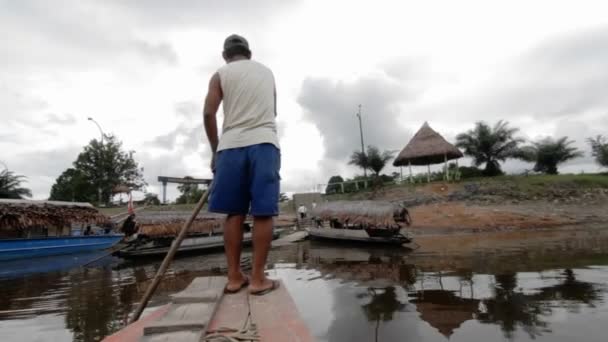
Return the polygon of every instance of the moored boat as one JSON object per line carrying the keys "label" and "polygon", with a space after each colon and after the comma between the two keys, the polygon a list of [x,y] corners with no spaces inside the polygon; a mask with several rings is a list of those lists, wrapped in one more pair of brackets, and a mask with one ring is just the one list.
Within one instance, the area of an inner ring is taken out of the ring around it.
{"label": "moored boat", "polygon": [[123,235],[111,234],[106,235],[52,237],[29,239],[8,239],[0,240],[0,261],[27,258],[77,253],[88,251],[92,251],[109,248],[115,245],[122,239]]}
{"label": "moored boat", "polygon": [[411,218],[406,208],[390,202],[370,201],[336,201],[320,204],[314,210],[310,226],[306,229],[312,238],[340,241],[402,245],[412,242],[412,238],[404,228],[411,224]]}
{"label": "moored boat", "polygon": [[44,201],[14,200],[0,199],[0,260],[10,260],[85,252],[108,248],[116,244],[122,239],[122,235],[115,234],[87,235],[73,235],[85,230],[87,234],[93,234],[91,224],[110,224],[109,218],[98,212],[92,205],[87,203]]}
{"label": "moored boat", "polygon": [[[128,259],[152,257],[157,257],[166,255],[184,223],[190,216],[190,212],[164,211],[143,211],[136,216],[136,233],[130,240],[128,247],[116,251],[114,255]],[[203,213],[196,217],[188,232],[177,251],[178,255],[189,253],[199,253],[221,249],[224,245],[223,234],[223,223],[226,215]],[[252,243],[251,223],[246,222],[243,228],[244,232],[243,245],[247,246]],[[272,234],[275,239],[280,235],[276,229]]]}
{"label": "moored boat", "polygon": [[[164,238],[162,239],[149,239],[131,242],[131,246],[115,252],[114,255],[127,259],[163,256],[167,254],[172,244],[173,238]],[[182,242],[177,252],[179,254],[202,252],[223,248],[224,244],[223,235],[199,235],[197,236],[187,236]],[[252,240],[251,233],[244,233],[243,245],[250,245]]]}

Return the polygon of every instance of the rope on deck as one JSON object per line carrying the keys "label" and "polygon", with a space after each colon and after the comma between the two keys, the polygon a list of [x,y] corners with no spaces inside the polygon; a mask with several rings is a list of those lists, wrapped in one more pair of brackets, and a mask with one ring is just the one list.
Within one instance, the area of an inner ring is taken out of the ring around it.
{"label": "rope on deck", "polygon": [[262,341],[257,329],[257,325],[252,321],[251,308],[251,304],[248,297],[247,303],[248,305],[248,314],[243,326],[240,330],[232,328],[223,327],[213,330],[208,331],[203,341],[204,342],[249,342]]}

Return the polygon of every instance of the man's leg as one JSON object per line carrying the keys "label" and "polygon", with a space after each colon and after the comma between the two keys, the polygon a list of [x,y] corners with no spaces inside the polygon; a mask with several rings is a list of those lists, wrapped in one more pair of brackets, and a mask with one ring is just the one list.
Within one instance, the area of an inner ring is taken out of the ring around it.
{"label": "man's leg", "polygon": [[269,250],[271,246],[272,238],[273,221],[272,217],[254,217],[253,240],[253,252],[252,275],[249,287],[250,291],[254,292],[262,290],[272,287],[272,282],[265,276],[264,272]]}
{"label": "man's leg", "polygon": [[245,215],[229,215],[226,219],[224,230],[224,244],[228,269],[228,280],[227,289],[232,291],[240,288],[245,280],[244,276],[241,270],[240,261],[243,238],[243,224],[245,219]]}
{"label": "man's leg", "polygon": [[278,203],[280,187],[280,178],[279,174],[280,166],[280,152],[275,146],[268,144],[260,144],[249,147],[251,186],[251,215],[254,216],[253,239],[253,246],[254,250],[252,276],[249,288],[250,293],[256,292],[267,289],[272,288],[273,284],[264,274],[264,270],[272,239],[273,220],[272,216],[277,216],[279,212]]}
{"label": "man's leg", "polygon": [[245,279],[240,269],[240,259],[243,235],[243,223],[245,215],[248,211],[250,201],[248,191],[249,186],[247,174],[247,153],[242,149],[230,149],[219,152],[216,158],[216,168],[209,201],[209,211],[224,214],[228,214],[224,228],[224,240],[225,250],[228,268],[228,279],[227,290],[234,290],[241,287]]}

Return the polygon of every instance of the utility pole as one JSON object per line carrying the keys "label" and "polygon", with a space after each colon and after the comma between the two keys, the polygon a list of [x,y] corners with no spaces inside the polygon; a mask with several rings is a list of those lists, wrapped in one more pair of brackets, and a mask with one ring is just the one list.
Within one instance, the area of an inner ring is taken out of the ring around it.
{"label": "utility pole", "polygon": [[[98,128],[100,132],[101,136],[101,146],[103,150],[104,139],[104,135],[103,131],[101,127],[92,117],[88,117],[88,120],[93,122]],[[100,205],[102,201],[102,191],[101,186],[98,186],[98,200],[99,204],[97,205]]]}
{"label": "utility pole", "polygon": [[[361,104],[359,104],[358,107],[358,113],[356,114],[358,118],[359,122],[360,131],[361,147],[362,154],[365,159],[365,155],[366,157],[365,150],[363,136],[362,124],[361,109]],[[365,160],[364,175],[364,177],[367,178],[367,160],[363,159]]]}

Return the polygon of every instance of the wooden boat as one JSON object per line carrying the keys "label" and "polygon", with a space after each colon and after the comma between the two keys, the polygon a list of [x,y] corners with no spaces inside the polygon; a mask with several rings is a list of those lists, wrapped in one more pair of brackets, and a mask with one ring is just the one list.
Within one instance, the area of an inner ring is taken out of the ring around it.
{"label": "wooden boat", "polygon": [[93,224],[110,224],[109,218],[99,212],[89,203],[46,201],[14,200],[0,199],[0,260],[10,260],[57,255],[95,251],[111,247],[119,242],[124,236],[117,234],[89,235],[77,235],[85,226],[89,227]]}
{"label": "wooden boat", "polygon": [[295,302],[289,293],[286,284],[282,282],[277,289],[263,296],[249,296],[246,289],[235,294],[224,295],[223,290],[227,280],[225,277],[198,277],[182,292],[171,295],[171,303],[154,309],[147,315],[110,336],[104,337],[103,342],[169,341],[191,342],[208,341],[253,341],[276,342],[313,342],[315,339],[298,312]]}
{"label": "wooden boat", "polygon": [[[129,259],[151,257],[157,257],[166,255],[170,248],[174,237],[166,238],[144,239],[132,242],[130,246],[114,253],[114,255],[124,258]],[[177,253],[180,254],[205,252],[222,249],[224,245],[223,234],[214,234],[212,235],[198,235],[188,236],[183,240]],[[252,244],[252,232],[244,232],[243,245],[247,246]],[[273,233],[273,239],[278,238],[280,232],[276,229]]]}
{"label": "wooden boat", "polygon": [[320,204],[314,210],[310,225],[306,229],[312,238],[340,241],[381,244],[403,245],[411,242],[412,238],[403,227],[411,225],[411,219],[406,208],[389,202],[371,201],[336,201]]}
{"label": "wooden boat", "polygon": [[[136,234],[132,237],[128,247],[115,252],[114,255],[129,259],[165,256],[169,250],[173,241],[180,231],[185,221],[189,219],[191,213],[187,211],[164,211],[144,211],[136,215]],[[178,249],[178,254],[195,253],[205,252],[223,248],[224,244],[223,237],[223,226],[226,216],[221,214],[207,213],[200,213],[194,220],[188,231],[188,234]],[[244,235],[243,244],[248,245],[252,244],[251,221],[246,221],[243,225]],[[272,236],[276,239],[279,235],[279,231],[275,229]]]}

